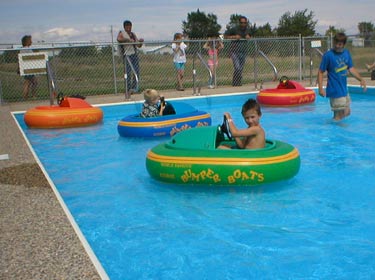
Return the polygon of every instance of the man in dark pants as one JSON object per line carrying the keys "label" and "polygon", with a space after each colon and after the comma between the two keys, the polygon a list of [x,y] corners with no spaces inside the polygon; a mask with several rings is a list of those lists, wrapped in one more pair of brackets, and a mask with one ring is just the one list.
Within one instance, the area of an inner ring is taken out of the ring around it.
{"label": "man in dark pants", "polygon": [[234,70],[232,84],[234,86],[242,86],[242,72],[246,61],[247,49],[247,40],[251,38],[250,31],[247,18],[242,15],[239,19],[239,25],[231,29],[226,32],[224,38],[233,40],[230,47],[230,55],[233,62]]}
{"label": "man in dark pants", "polygon": [[141,48],[144,40],[141,38],[138,39],[136,35],[132,30],[132,24],[129,20],[125,20],[123,24],[124,31],[120,31],[117,37],[117,41],[120,43],[129,43],[122,46],[122,55],[124,55],[124,64],[126,68],[127,82],[127,90],[131,93],[138,92],[138,86],[134,76],[133,75],[131,67],[128,64],[125,58],[127,56],[130,60],[134,68],[135,74],[139,78],[139,63],[138,52],[137,48]]}

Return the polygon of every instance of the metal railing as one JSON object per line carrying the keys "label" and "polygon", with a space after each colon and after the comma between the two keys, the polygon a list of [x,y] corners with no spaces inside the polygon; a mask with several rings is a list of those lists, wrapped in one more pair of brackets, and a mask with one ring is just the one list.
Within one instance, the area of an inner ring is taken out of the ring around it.
{"label": "metal railing", "polygon": [[47,79],[48,87],[49,91],[50,105],[53,105],[54,104],[54,100],[56,97],[58,93],[58,88],[55,80],[53,70],[48,60],[46,63],[47,75]]}
{"label": "metal railing", "polygon": [[[311,52],[310,55],[310,86],[313,86],[318,84],[318,81],[316,76],[315,83],[314,85],[313,83],[313,71],[314,67],[313,66],[313,52]],[[318,48],[313,48],[313,49],[317,54],[318,52],[319,57],[322,57],[323,56],[323,52]]]}
{"label": "metal railing", "polygon": [[[273,81],[276,81],[278,78],[278,72],[275,66],[272,62],[266,55],[265,53],[260,50],[258,50],[258,52],[267,62],[271,67],[273,71],[274,75]],[[257,79],[255,79],[255,88],[257,88]],[[261,82],[261,88],[262,86],[262,80]],[[256,74],[256,71],[255,72]]]}
{"label": "metal railing", "polygon": [[133,75],[136,82],[136,87],[135,87],[138,91],[139,87],[139,78],[136,70],[135,69],[133,64],[129,57],[130,56],[124,55],[124,73],[125,91],[125,99],[129,99],[131,95],[131,93],[129,90],[128,86],[129,82],[127,82],[133,78],[128,76],[127,66],[130,66],[131,70],[130,72],[132,76]]}
{"label": "metal railing", "polygon": [[[195,65],[195,61],[198,56],[198,58],[199,60],[208,72],[209,74],[209,81],[212,81],[213,77],[212,71],[211,70],[206,62],[203,58],[201,54],[202,53],[196,53],[193,57],[193,94],[197,94],[197,87],[196,83],[197,79],[196,80],[197,74],[197,73]],[[198,87],[198,94],[200,94],[200,87]],[[210,85],[210,83],[207,84]]]}

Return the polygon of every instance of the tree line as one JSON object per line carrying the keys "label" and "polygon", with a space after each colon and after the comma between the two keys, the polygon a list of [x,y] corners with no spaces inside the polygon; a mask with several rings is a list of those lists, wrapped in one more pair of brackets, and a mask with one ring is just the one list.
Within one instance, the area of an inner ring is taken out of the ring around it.
{"label": "tree line", "polygon": [[[261,37],[284,36],[301,36],[305,37],[321,35],[329,36],[341,32],[345,32],[344,29],[331,26],[326,30],[325,34],[318,34],[315,29],[318,20],[314,20],[314,12],[307,9],[296,11],[293,14],[288,11],[281,16],[278,22],[278,26],[274,28],[268,23],[258,27],[255,23],[248,22],[248,27],[252,32],[253,36]],[[215,37],[219,36],[222,26],[217,21],[217,16],[211,12],[207,14],[198,9],[194,12],[188,13],[187,20],[182,22],[182,32],[191,39],[200,39],[210,37]],[[370,22],[360,22],[358,25],[359,35],[366,40],[375,39],[375,26]],[[232,14],[226,28],[225,32],[237,26],[240,18],[242,14]]]}

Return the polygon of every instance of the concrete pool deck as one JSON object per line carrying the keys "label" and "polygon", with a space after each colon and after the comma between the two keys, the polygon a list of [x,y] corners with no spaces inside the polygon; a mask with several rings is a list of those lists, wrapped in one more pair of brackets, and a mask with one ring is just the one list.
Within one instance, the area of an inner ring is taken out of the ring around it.
{"label": "concrete pool deck", "polygon": [[[32,101],[0,105],[0,236],[0,279],[100,279],[105,277],[100,273],[87,252],[52,188],[13,119],[11,112],[18,111],[24,111],[38,105],[46,105],[48,101]],[[220,87],[216,89],[201,88],[201,95],[207,95],[257,91],[253,84],[240,87]],[[124,94],[89,97],[85,100],[92,104],[116,103],[124,102]],[[166,91],[160,92],[167,98],[178,98],[191,97],[193,92],[191,88],[182,92],[172,91]],[[144,100],[141,94],[131,95],[133,101]],[[271,88],[276,86],[277,82],[264,84],[263,88]],[[366,81],[369,86],[375,86],[375,82],[366,77]],[[353,85],[360,84],[354,79],[350,78],[349,82]]]}

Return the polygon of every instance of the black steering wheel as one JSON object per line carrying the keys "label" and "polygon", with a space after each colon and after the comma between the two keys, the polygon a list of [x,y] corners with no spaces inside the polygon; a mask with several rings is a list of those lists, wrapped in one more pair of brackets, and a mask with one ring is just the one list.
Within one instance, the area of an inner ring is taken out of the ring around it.
{"label": "black steering wheel", "polygon": [[227,136],[229,140],[232,140],[233,138],[230,132],[229,124],[228,120],[224,114],[224,117],[222,125],[220,127],[221,131]]}
{"label": "black steering wheel", "polygon": [[59,106],[62,102],[64,98],[64,96],[62,92],[59,92],[56,98],[57,98],[57,102]]}

